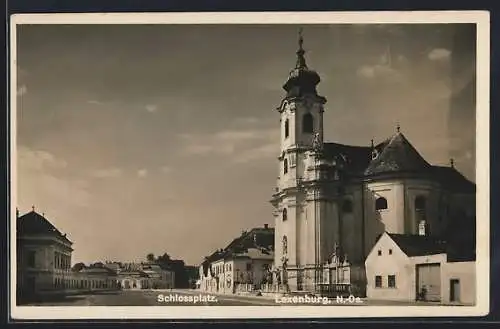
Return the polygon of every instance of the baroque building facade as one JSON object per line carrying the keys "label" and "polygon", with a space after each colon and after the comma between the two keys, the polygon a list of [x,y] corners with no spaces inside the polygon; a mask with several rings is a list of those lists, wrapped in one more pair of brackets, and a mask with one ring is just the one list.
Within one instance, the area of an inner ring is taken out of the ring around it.
{"label": "baroque building facade", "polygon": [[451,220],[465,217],[475,219],[475,185],[458,172],[451,161],[450,166],[433,166],[424,159],[406,138],[398,126],[394,134],[381,142],[358,146],[323,141],[324,131],[323,115],[327,99],[317,93],[317,86],[320,82],[320,75],[306,65],[302,36],[300,35],[296,66],[291,71],[283,87],[286,93],[277,109],[280,115],[280,131],[279,177],[271,202],[274,207],[275,231],[275,254],[274,265],[290,291],[318,291],[321,285],[339,282],[334,263],[340,264],[347,276],[342,280],[363,295],[366,289],[365,259],[381,235],[385,232],[397,234],[445,236]]}
{"label": "baroque building facade", "polygon": [[17,295],[19,299],[29,298],[35,295],[64,290],[73,285],[74,279],[71,272],[72,242],[42,215],[37,213],[33,207],[32,211],[21,216],[19,215],[19,211],[16,211],[17,274]]}

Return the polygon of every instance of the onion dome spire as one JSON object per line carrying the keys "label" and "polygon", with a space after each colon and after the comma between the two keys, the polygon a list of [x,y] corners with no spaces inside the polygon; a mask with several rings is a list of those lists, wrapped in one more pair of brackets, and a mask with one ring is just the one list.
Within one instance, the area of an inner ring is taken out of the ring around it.
{"label": "onion dome spire", "polygon": [[290,72],[286,82],[283,86],[284,89],[287,93],[287,97],[301,97],[307,94],[316,96],[321,98],[324,104],[326,102],[325,98],[317,94],[316,86],[320,83],[320,78],[317,72],[308,68],[305,58],[305,51],[303,47],[304,39],[302,33],[302,29],[300,29],[298,35],[298,49],[296,52],[297,58],[295,67]]}

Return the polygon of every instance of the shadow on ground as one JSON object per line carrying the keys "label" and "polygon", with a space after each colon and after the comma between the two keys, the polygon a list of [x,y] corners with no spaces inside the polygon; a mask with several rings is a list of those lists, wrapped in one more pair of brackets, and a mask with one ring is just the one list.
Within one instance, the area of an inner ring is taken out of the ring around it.
{"label": "shadow on ground", "polygon": [[66,294],[35,295],[30,296],[20,297],[17,300],[17,306],[36,306],[37,304],[56,303],[72,303],[86,298],[90,295],[116,295],[120,294],[120,291],[93,291],[91,292],[82,292]]}

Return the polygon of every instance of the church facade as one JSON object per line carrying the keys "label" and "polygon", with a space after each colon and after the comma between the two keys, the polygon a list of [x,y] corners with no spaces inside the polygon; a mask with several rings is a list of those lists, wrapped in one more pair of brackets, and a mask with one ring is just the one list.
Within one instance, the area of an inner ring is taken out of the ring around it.
{"label": "church facade", "polygon": [[304,55],[303,40],[300,36],[296,65],[290,73],[283,87],[286,93],[277,110],[280,116],[281,129],[278,180],[271,202],[274,208],[275,230],[275,254],[274,265],[290,291],[318,292],[322,285],[330,285],[334,283],[345,283],[363,295],[366,288],[365,259],[380,236],[385,232],[397,234],[445,236],[452,221],[467,218],[475,220],[475,185],[458,172],[451,161],[450,166],[435,166],[428,163],[409,142],[398,126],[394,134],[378,143],[372,142],[363,147],[323,141],[324,131],[323,115],[327,100],[316,91],[321,78],[318,73],[308,68]]}

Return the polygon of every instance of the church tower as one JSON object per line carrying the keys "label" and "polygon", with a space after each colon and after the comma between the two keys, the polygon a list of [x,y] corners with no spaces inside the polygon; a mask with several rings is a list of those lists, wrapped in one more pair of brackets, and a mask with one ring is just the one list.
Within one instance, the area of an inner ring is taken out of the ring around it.
{"label": "church tower", "polygon": [[314,237],[309,236],[314,234],[314,229],[307,229],[306,225],[313,227],[314,219],[306,220],[307,192],[302,183],[308,176],[307,164],[311,154],[323,140],[323,112],[326,99],[318,94],[316,88],[320,81],[318,73],[308,68],[304,55],[302,32],[299,32],[296,66],[291,70],[283,88],[286,93],[277,110],[280,114],[280,125],[281,135],[280,139],[279,170],[277,187],[271,202],[275,209],[275,267],[280,270],[282,282],[288,284],[292,290],[301,290],[302,281],[301,277],[303,266],[309,262],[306,250],[315,243]]}

